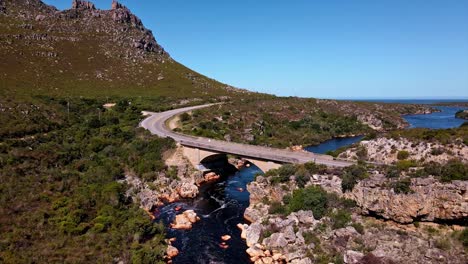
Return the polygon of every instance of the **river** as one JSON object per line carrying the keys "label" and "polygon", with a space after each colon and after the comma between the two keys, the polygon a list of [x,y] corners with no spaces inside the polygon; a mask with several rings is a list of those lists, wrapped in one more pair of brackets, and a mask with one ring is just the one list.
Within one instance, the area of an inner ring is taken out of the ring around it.
{"label": "river", "polygon": [[[167,238],[175,237],[176,241],[171,244],[179,249],[180,254],[173,259],[173,263],[230,263],[235,264],[250,263],[248,255],[245,251],[247,248],[245,241],[240,238],[240,231],[237,227],[237,223],[245,223],[243,216],[245,210],[249,205],[249,193],[246,189],[246,185],[254,179],[255,174],[262,172],[254,164],[249,167],[245,167],[239,170],[228,169],[220,173],[223,176],[219,182],[206,184],[201,187],[199,196],[192,200],[187,200],[169,204],[160,208],[157,220],[162,220],[167,228]],[[194,210],[201,219],[201,220],[194,224],[192,229],[188,230],[176,230],[169,228],[170,224],[177,214],[176,207],[181,207],[180,212],[187,210]],[[232,238],[226,242],[229,248],[225,249],[221,248],[221,236],[229,234]]]}

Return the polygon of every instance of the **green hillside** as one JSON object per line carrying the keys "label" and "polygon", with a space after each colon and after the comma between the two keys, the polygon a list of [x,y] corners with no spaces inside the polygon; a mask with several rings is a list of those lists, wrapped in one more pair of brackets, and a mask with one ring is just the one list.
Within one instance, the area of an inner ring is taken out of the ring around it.
{"label": "green hillside", "polygon": [[0,17],[0,68],[1,78],[0,89],[3,95],[33,95],[101,97],[110,96],[166,96],[182,98],[207,97],[212,98],[229,95],[237,95],[239,91],[195,72],[175,61],[158,45],[151,32],[124,6],[119,5],[110,10],[99,10],[83,7],[63,11],[59,11],[36,0],[31,1],[19,0],[2,0],[4,8]]}

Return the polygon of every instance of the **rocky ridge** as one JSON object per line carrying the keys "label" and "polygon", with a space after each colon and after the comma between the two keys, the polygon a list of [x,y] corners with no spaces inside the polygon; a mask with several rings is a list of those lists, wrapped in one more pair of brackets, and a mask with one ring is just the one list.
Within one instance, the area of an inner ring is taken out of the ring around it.
{"label": "rocky ridge", "polygon": [[[468,183],[459,181],[448,184],[442,184],[431,178],[414,179],[411,184],[412,194],[397,194],[387,188],[388,180],[379,173],[361,182],[350,192],[343,194],[341,190],[341,179],[335,175],[313,175],[305,185],[319,185],[326,190],[356,201],[360,208],[352,214],[352,222],[361,224],[365,227],[358,232],[350,222],[346,227],[334,230],[329,226],[327,216],[317,221],[311,211],[294,212],[283,216],[269,212],[272,202],[281,202],[284,196],[289,195],[298,188],[293,175],[290,182],[274,185],[266,177],[258,176],[256,180],[248,185],[250,195],[250,205],[245,212],[245,218],[250,221],[251,225],[239,225],[248,247],[247,252],[254,263],[313,263],[322,257],[323,252],[337,252],[338,259],[347,263],[463,263],[465,256],[462,247],[451,244],[450,248],[439,245],[449,237],[453,230],[439,225],[420,223],[427,228],[396,224],[396,222],[408,223],[414,220],[423,221],[433,221],[439,219],[467,219],[468,209],[466,191]],[[445,230],[434,236],[424,230],[435,228]],[[365,215],[377,215],[395,222],[385,222]]]}
{"label": "rocky ridge", "polygon": [[[443,163],[453,159],[458,159],[464,162],[468,162],[468,146],[465,145],[462,140],[449,145],[443,144],[436,142],[415,142],[405,138],[396,139],[384,137],[380,137],[376,139],[365,141],[361,141],[357,147],[353,147],[345,151],[339,155],[339,158],[353,160],[358,160],[359,158],[363,158],[369,161],[386,164],[390,164],[394,163],[398,160],[397,156],[399,151],[407,151],[409,155],[408,159],[419,161]],[[365,157],[358,157],[360,149],[364,148],[366,153]]]}

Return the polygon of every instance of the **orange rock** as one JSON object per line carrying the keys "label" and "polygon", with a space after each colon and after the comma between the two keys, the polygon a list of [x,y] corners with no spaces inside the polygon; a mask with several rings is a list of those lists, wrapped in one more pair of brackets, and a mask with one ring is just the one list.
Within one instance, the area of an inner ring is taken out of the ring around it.
{"label": "orange rock", "polygon": [[223,241],[227,241],[231,239],[231,236],[229,235],[225,235],[221,236],[221,238]]}
{"label": "orange rock", "polygon": [[166,253],[168,257],[168,258],[172,258],[178,255],[179,254],[179,250],[176,248],[170,245],[169,245],[166,251]]}
{"label": "orange rock", "polygon": [[227,249],[229,246],[225,244],[220,243],[222,244],[218,245],[223,249]]}

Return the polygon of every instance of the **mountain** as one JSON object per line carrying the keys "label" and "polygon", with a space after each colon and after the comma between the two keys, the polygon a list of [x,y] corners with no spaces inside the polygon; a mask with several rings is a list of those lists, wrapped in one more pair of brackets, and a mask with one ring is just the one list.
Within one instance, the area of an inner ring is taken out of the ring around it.
{"label": "mountain", "polygon": [[99,10],[89,1],[73,0],[70,10],[61,11],[38,0],[0,0],[0,53],[1,91],[9,95],[17,96],[22,94],[33,95],[70,96],[144,96],[209,97],[235,95],[242,91],[211,79],[191,70],[177,62],[158,44],[150,29],[145,28],[141,20],[128,9],[117,1],[113,1],[109,10]]}

